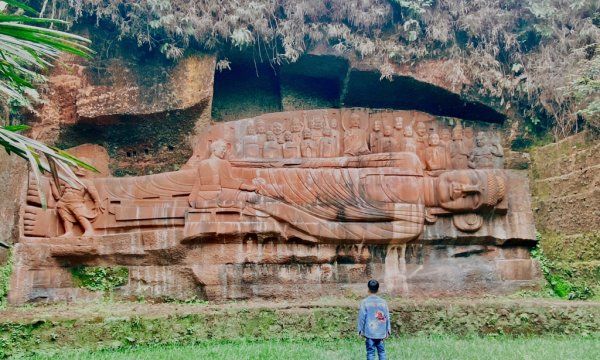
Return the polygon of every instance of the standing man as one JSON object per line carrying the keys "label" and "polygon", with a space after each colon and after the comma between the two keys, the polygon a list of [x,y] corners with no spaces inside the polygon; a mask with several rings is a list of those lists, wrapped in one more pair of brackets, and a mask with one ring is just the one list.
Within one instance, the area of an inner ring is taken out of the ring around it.
{"label": "standing man", "polygon": [[386,355],[383,340],[391,334],[391,327],[389,311],[386,301],[376,295],[379,288],[379,283],[375,280],[370,280],[367,285],[369,290],[370,295],[361,302],[358,317],[358,323],[357,328],[359,335],[365,337],[367,360],[374,359],[376,348],[379,360],[386,360]]}

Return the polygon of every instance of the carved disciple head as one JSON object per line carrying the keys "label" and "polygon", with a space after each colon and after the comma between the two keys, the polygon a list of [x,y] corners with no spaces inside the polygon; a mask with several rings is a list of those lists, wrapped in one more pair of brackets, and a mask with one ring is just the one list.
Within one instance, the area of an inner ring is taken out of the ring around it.
{"label": "carved disciple head", "polygon": [[451,134],[449,129],[445,128],[443,129],[442,129],[440,133],[440,137],[442,141],[447,142],[451,140]]}
{"label": "carved disciple head", "polygon": [[218,139],[210,144],[210,150],[212,155],[221,159],[224,159],[227,151],[227,145],[225,141],[221,139]]}
{"label": "carved disciple head", "polygon": [[317,116],[316,116],[312,118],[310,125],[311,125],[310,128],[316,130],[322,130],[323,128],[323,122],[321,118]]}
{"label": "carved disciple head", "polygon": [[396,117],[395,120],[394,124],[394,128],[397,130],[399,130],[403,129],[403,118],[401,117]]}
{"label": "carved disciple head", "polygon": [[302,131],[303,125],[300,119],[298,118],[294,118],[292,121],[292,132],[293,132],[297,133]]}
{"label": "carved disciple head", "polygon": [[332,134],[332,130],[328,127],[324,127],[323,130],[322,135],[326,137],[330,137]]}
{"label": "carved disciple head", "polygon": [[463,131],[461,126],[459,125],[457,125],[457,126],[453,128],[453,133],[452,131],[453,136],[453,140],[462,140],[463,136]]}
{"label": "carved disciple head", "polygon": [[472,127],[466,127],[464,130],[464,136],[469,139],[472,139],[474,134],[474,131]]}
{"label": "carved disciple head", "polygon": [[373,131],[375,132],[379,132],[381,130],[382,122],[380,120],[376,120],[374,123],[373,127]]}
{"label": "carved disciple head", "polygon": [[293,141],[293,136],[292,132],[288,131],[285,131],[284,135],[284,139],[286,142],[290,142]]}
{"label": "carved disciple head", "polygon": [[274,122],[272,126],[272,130],[275,135],[281,135],[284,131],[284,129],[282,124],[278,122]]}
{"label": "carved disciple head", "polygon": [[487,145],[487,138],[484,132],[479,132],[477,135],[476,139],[476,143],[478,147],[483,147],[483,146]]}
{"label": "carved disciple head", "polygon": [[312,135],[311,129],[307,128],[305,130],[304,128],[303,134],[303,138],[306,139],[311,139]]}
{"label": "carved disciple head", "polygon": [[432,146],[438,146],[440,142],[440,139],[438,134],[436,133],[431,133],[429,137],[429,145]]}
{"label": "carved disciple head", "polygon": [[274,141],[276,140],[275,135],[273,131],[267,131],[266,134],[266,140],[269,141]]}
{"label": "carved disciple head", "polygon": [[259,120],[257,121],[256,122],[256,130],[258,134],[265,134],[266,132],[266,126],[264,122],[265,121]]}
{"label": "carved disciple head", "polygon": [[353,128],[360,128],[360,118],[358,114],[354,113],[353,113],[350,118],[350,127]]}
{"label": "carved disciple head", "polygon": [[338,122],[337,119],[333,118],[334,119],[331,119],[329,123],[331,128],[331,129],[336,130],[338,126]]}
{"label": "carved disciple head", "polygon": [[407,137],[413,137],[413,130],[411,126],[406,126],[404,129],[404,136]]}
{"label": "carved disciple head", "polygon": [[256,130],[253,124],[248,124],[247,128],[246,129],[247,135],[256,135]]}
{"label": "carved disciple head", "polygon": [[417,122],[416,129],[417,134],[422,137],[426,135],[427,134],[427,130],[426,125],[422,122]]}
{"label": "carved disciple head", "polygon": [[389,137],[392,136],[393,130],[392,126],[388,125],[387,125],[385,126],[384,127],[383,134],[385,137]]}

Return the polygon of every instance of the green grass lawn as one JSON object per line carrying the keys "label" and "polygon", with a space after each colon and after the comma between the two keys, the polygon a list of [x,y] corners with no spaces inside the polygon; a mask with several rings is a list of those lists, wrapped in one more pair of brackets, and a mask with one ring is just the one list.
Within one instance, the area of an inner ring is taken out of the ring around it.
{"label": "green grass lawn", "polygon": [[[596,337],[587,338],[577,337],[566,337],[508,338],[509,337],[487,338],[421,337],[394,338],[385,342],[389,359],[522,359],[559,360],[576,359],[600,359],[600,339]],[[187,359],[363,359],[365,355],[363,341],[353,340],[285,342],[281,341],[233,342],[204,342],[197,345],[157,347],[144,347],[93,352],[73,351],[64,351],[56,353],[36,356],[35,359]]]}

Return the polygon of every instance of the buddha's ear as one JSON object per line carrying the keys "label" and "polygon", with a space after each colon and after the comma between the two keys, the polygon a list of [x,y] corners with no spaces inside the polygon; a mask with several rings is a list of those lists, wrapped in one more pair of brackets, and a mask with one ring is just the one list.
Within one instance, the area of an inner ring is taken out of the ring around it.
{"label": "buddha's ear", "polygon": [[231,146],[233,145],[229,142],[226,143],[227,148],[227,152],[231,152],[233,146]]}

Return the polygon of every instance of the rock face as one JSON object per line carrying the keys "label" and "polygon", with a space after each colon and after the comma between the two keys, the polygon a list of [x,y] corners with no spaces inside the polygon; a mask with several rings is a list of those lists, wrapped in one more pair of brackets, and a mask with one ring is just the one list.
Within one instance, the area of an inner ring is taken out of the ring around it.
{"label": "rock face", "polygon": [[591,133],[583,132],[558,142],[541,147],[532,152],[533,165],[531,170],[533,181],[532,188],[536,225],[541,235],[540,245],[547,257],[568,271],[568,278],[575,284],[591,288],[597,294],[600,290],[600,211],[598,205],[600,201],[600,142]]}
{"label": "rock face", "polygon": [[[497,132],[485,125],[463,129],[459,122],[452,127],[430,115],[413,111],[373,111],[366,109],[327,109],[277,113],[211,126],[199,135],[193,155],[182,170],[140,177],[88,179],[84,190],[45,180],[40,184],[31,183],[23,216],[23,234],[16,248],[16,270],[12,279],[10,301],[91,299],[95,295],[74,287],[68,268],[84,265],[129,267],[129,283],[118,290],[124,296],[224,299],[318,296],[363,287],[368,278],[379,278],[389,293],[410,296],[439,296],[457,294],[503,293],[538,285],[539,271],[526,250],[536,239],[526,177],[515,171],[502,170],[504,153]],[[42,210],[35,195],[39,185],[47,189],[49,210]]]}
{"label": "rock face", "polygon": [[[3,151],[0,154],[0,179],[2,186],[0,189],[0,241],[7,245],[12,245],[13,241],[19,237],[19,230],[18,226],[19,220],[19,212],[21,205],[21,199],[27,186],[27,165],[26,161],[14,155],[9,155]],[[6,262],[7,251],[4,247],[0,246],[0,264],[2,265]]]}

